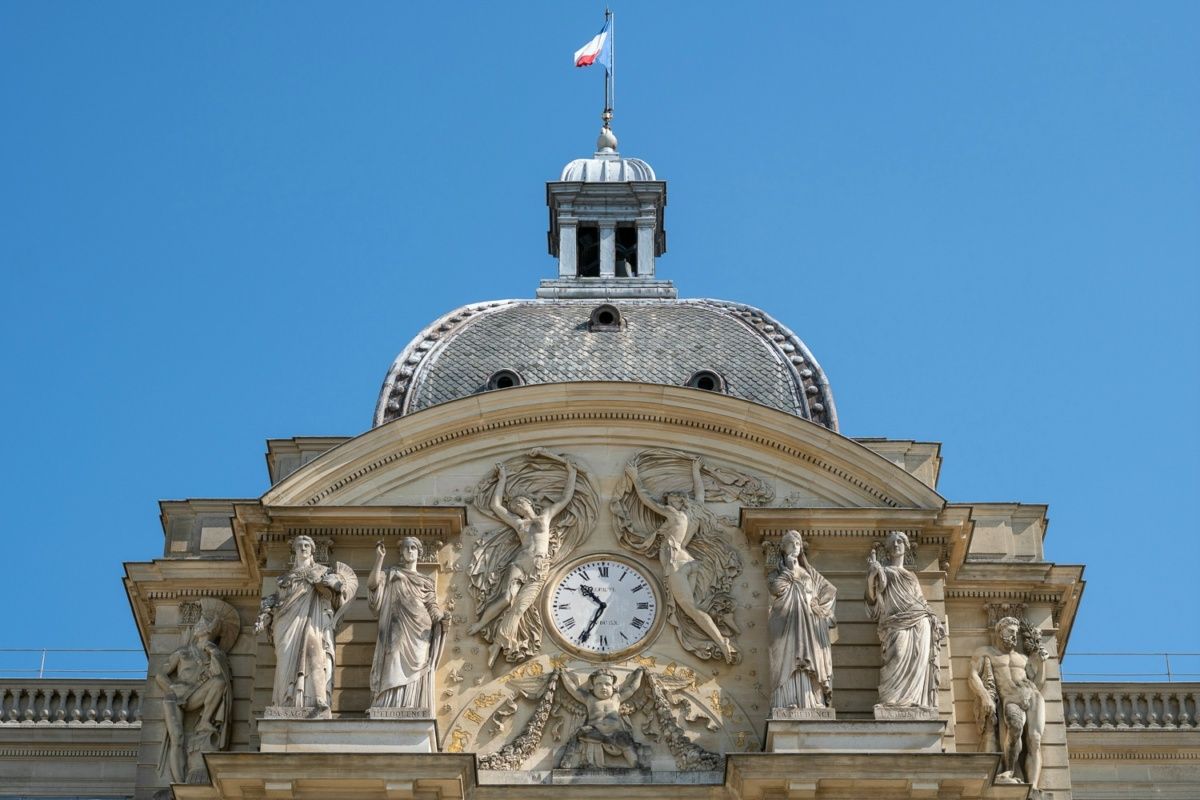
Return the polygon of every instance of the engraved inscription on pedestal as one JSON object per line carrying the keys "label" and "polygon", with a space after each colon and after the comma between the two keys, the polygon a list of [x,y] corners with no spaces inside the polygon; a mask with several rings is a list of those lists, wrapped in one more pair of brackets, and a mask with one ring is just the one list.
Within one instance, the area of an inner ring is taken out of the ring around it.
{"label": "engraved inscription on pedestal", "polygon": [[781,720],[831,720],[836,719],[836,710],[831,707],[793,707],[783,708],[777,707],[772,709],[770,719]]}
{"label": "engraved inscription on pedestal", "polygon": [[322,709],[313,707],[275,706],[267,706],[264,710],[264,719],[332,719],[332,714],[329,708]]}
{"label": "engraved inscription on pedestal", "polygon": [[936,708],[916,707],[901,707],[878,704],[874,706],[874,716],[876,720],[884,721],[891,720],[939,720],[939,713]]}
{"label": "engraved inscription on pedestal", "polygon": [[368,719],[432,719],[433,716],[429,710],[424,708],[380,707],[371,707],[367,709]]}

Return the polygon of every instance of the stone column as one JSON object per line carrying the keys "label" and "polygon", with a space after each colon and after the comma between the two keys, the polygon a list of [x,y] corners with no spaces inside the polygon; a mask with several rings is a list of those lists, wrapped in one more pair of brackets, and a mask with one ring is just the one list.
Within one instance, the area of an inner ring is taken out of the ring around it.
{"label": "stone column", "polygon": [[655,219],[638,219],[636,223],[637,229],[637,265],[638,277],[645,278],[653,278],[655,273],[654,236],[656,225]]}
{"label": "stone column", "polygon": [[567,220],[559,217],[559,278],[573,278],[577,276],[577,221],[573,219]]}
{"label": "stone column", "polygon": [[615,278],[615,223],[611,221],[605,221],[600,223],[599,235],[600,241],[600,278]]}

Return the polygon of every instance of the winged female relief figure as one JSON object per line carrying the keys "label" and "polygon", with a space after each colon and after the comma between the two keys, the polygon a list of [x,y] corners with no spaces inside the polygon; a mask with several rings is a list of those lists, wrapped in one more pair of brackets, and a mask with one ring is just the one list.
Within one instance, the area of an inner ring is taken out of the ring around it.
{"label": "winged female relief figure", "polygon": [[[704,505],[709,494],[721,499],[738,497],[737,489],[730,491],[729,476],[743,477],[728,470],[717,471],[706,468],[701,458],[672,450],[645,450],[626,466],[625,482],[610,504],[620,529],[620,543],[641,555],[658,554],[667,588],[667,616],[684,648],[705,660],[722,656],[730,665],[741,660],[731,637],[740,631],[735,622],[730,589],[743,564],[728,537],[729,526]],[[716,487],[706,491],[705,470]],[[661,502],[653,495],[660,492]]]}
{"label": "winged female relief figure", "polygon": [[542,619],[536,601],[551,569],[571,552],[593,527],[597,512],[597,498],[585,473],[569,459],[537,447],[524,455],[496,465],[496,471],[477,487],[474,503],[476,509],[503,522],[505,526],[484,534],[474,552],[469,573],[479,618],[467,633],[482,635],[490,644],[489,667],[503,651],[507,661],[520,661],[541,650]]}

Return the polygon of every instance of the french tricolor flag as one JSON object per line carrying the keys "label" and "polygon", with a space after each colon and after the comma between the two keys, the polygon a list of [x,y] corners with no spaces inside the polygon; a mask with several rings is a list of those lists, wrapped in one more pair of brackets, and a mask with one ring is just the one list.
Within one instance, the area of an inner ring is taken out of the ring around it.
{"label": "french tricolor flag", "polygon": [[611,70],[612,52],[611,21],[607,21],[599,33],[585,45],[574,53],[574,62],[576,67],[586,67],[596,63],[603,64],[607,72]]}

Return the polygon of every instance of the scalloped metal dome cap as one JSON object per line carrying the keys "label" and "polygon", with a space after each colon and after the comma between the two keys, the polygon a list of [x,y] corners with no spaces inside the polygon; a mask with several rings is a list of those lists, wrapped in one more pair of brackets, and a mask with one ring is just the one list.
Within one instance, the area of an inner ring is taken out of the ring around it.
{"label": "scalloped metal dome cap", "polygon": [[648,163],[640,159],[622,157],[614,151],[600,150],[593,157],[573,160],[564,167],[560,178],[560,182],[612,182],[653,181],[657,180],[654,170]]}
{"label": "scalloped metal dome cap", "polygon": [[[587,381],[623,381],[680,386],[709,386],[693,380],[698,374],[713,373],[723,393],[791,413],[837,431],[837,419],[831,389],[823,371],[799,337],[757,308],[737,303],[707,299],[639,299],[619,300],[538,298],[526,300],[505,300],[465,306],[448,313],[420,333],[395,360],[384,382],[376,407],[375,426],[420,410],[477,393],[513,385]],[[601,305],[615,309],[619,318],[610,324],[596,325],[591,314]]]}

